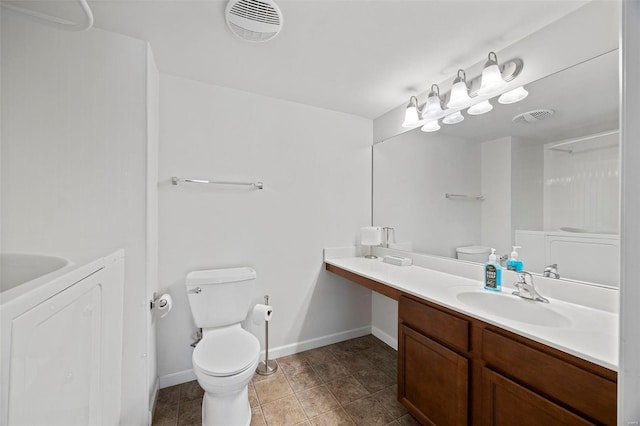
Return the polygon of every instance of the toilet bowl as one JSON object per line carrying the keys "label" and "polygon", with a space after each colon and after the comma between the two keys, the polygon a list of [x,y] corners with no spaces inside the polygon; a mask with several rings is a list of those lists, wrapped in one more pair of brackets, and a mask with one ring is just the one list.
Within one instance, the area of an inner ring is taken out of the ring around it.
{"label": "toilet bowl", "polygon": [[202,339],[195,348],[192,359],[195,373],[198,382],[205,392],[202,407],[203,425],[208,426],[226,425],[233,426],[243,426],[251,424],[251,416],[247,387],[253,376],[259,360],[260,345],[257,338],[236,324],[231,326],[205,332]]}
{"label": "toilet bowl", "polygon": [[246,319],[252,299],[253,283],[257,275],[253,269],[244,267],[190,272],[185,282],[192,315],[197,326],[202,328],[203,336],[196,346],[192,358],[193,367],[198,382],[205,392],[202,407],[202,422],[204,426],[248,426],[251,421],[251,411],[248,398],[248,385],[255,372],[259,360],[260,346],[258,339],[241,327],[241,322]]}

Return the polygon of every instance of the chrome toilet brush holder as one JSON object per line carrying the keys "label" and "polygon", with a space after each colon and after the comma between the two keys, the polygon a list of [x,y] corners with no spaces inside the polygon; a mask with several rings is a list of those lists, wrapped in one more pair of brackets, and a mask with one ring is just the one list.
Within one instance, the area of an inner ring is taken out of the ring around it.
{"label": "chrome toilet brush holder", "polygon": [[[270,375],[274,373],[278,370],[278,366],[275,360],[269,360],[269,321],[265,321],[265,360],[260,362],[259,363],[256,369],[256,372],[261,375],[266,376]],[[264,298],[265,302],[265,306],[269,304],[269,298],[266,294]]]}

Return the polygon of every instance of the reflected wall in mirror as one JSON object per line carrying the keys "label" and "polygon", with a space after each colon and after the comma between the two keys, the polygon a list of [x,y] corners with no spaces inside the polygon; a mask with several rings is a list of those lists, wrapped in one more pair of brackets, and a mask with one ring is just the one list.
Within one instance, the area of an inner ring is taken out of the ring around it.
{"label": "reflected wall in mirror", "polygon": [[[448,257],[458,257],[457,248],[473,246],[494,247],[500,255],[508,255],[515,244],[523,247],[518,252],[526,270],[542,273],[546,265],[557,264],[558,273],[563,278],[618,287],[619,217],[618,51],[614,50],[527,85],[529,96],[521,102],[509,105],[494,104],[494,109],[490,114],[468,117],[457,125],[444,125],[437,133],[424,133],[418,128],[373,145],[373,224],[395,228],[399,248]],[[446,197],[446,194],[468,195],[469,197]],[[526,113],[548,109],[548,113]],[[481,253],[479,261],[487,261]]]}

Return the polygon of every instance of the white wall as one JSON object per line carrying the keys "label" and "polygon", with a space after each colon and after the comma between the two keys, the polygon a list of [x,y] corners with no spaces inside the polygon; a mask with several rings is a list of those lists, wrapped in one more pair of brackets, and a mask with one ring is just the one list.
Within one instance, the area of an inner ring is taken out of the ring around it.
{"label": "white wall", "polygon": [[485,200],[481,203],[481,244],[495,249],[498,256],[511,253],[511,140],[510,136],[492,141],[481,143],[481,155],[482,169],[481,176],[482,194]]}
{"label": "white wall", "polygon": [[519,230],[543,230],[543,185],[544,161],[543,146],[539,143],[512,137],[511,148],[511,219],[512,231]]}
{"label": "white wall", "polygon": [[147,321],[148,302],[146,292],[145,248],[147,131],[146,126],[146,42],[95,29],[80,33],[69,33],[30,22],[5,11],[2,18],[2,249],[6,251],[33,251],[64,255],[81,250],[124,248],[127,253],[125,263],[122,424],[138,425],[147,423]]}
{"label": "white wall", "polygon": [[473,142],[415,130],[374,145],[373,186],[373,220],[375,225],[395,227],[398,242],[412,240],[414,251],[450,257],[456,257],[456,247],[480,244],[480,215],[481,203],[475,201],[446,199],[444,193],[465,194],[480,194],[480,144]]}
{"label": "white wall", "polygon": [[398,302],[379,293],[373,292],[372,295],[372,333],[390,346],[397,350],[398,328]]}
{"label": "white wall", "polygon": [[[370,223],[370,187],[372,122],[361,118],[161,74],[160,93],[160,275],[161,291],[170,291],[174,300],[173,312],[158,322],[159,371],[162,387],[190,379],[192,365],[190,344],[195,330],[184,288],[184,276],[191,270],[231,267],[242,265],[253,267],[257,272],[254,302],[263,303],[263,294],[268,294],[275,313],[270,325],[270,350],[293,351],[297,343],[351,330],[368,330],[370,326],[371,296],[369,291],[323,270],[323,247],[354,245],[358,228]],[[169,182],[171,176],[212,179],[265,182],[263,190],[182,184],[174,187]],[[250,330],[263,340],[264,327],[249,326]]]}

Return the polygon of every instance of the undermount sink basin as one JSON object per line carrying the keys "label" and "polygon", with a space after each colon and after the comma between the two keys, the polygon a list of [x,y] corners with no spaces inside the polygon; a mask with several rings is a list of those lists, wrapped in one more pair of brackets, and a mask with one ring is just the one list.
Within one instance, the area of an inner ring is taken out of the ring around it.
{"label": "undermount sink basin", "polygon": [[571,326],[571,322],[568,318],[552,309],[546,304],[521,298],[507,293],[503,293],[484,291],[465,291],[456,295],[457,299],[462,303],[484,312],[492,314],[516,321],[541,326],[562,328]]}

